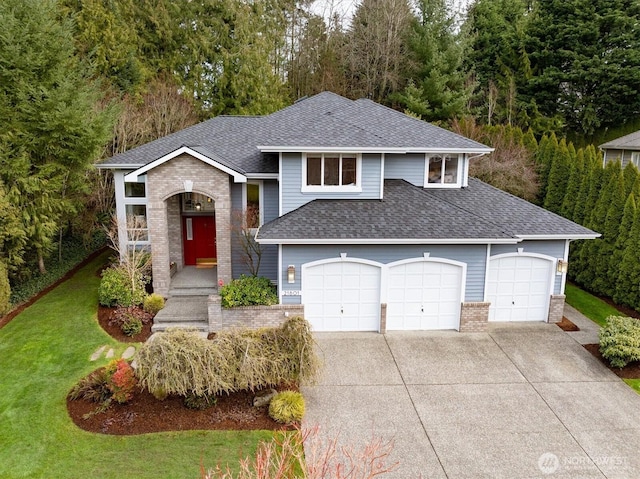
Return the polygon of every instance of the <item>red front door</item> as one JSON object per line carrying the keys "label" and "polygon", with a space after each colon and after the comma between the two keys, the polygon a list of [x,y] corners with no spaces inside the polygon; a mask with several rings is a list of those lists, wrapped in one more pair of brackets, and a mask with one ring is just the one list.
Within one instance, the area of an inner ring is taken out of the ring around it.
{"label": "red front door", "polygon": [[216,235],[215,218],[212,216],[193,216],[191,217],[183,217],[183,233],[184,259],[185,265],[196,265],[197,259],[211,259],[217,257],[216,248]]}

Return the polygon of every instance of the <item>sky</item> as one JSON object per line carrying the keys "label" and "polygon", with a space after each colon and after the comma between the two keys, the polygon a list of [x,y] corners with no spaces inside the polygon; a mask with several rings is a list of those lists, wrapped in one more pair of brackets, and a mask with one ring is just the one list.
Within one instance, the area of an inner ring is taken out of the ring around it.
{"label": "sky", "polygon": [[[334,12],[338,12],[342,16],[346,24],[352,15],[359,0],[315,0],[312,6],[312,10],[316,13],[321,15],[325,18],[330,18]],[[472,0],[451,0],[458,11],[463,11]]]}

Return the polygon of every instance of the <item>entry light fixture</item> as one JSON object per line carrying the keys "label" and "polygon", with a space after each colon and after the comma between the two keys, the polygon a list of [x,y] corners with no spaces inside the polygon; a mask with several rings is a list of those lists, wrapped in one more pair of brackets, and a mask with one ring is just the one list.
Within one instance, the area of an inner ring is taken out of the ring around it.
{"label": "entry light fixture", "polygon": [[196,211],[200,211],[202,207],[201,203],[199,202],[197,202],[195,206]]}
{"label": "entry light fixture", "polygon": [[211,197],[207,197],[207,203],[212,203],[212,201],[213,201]]}
{"label": "entry light fixture", "polygon": [[295,282],[295,266],[293,265],[289,265],[287,269],[287,275],[288,283],[290,283],[290,284]]}
{"label": "entry light fixture", "polygon": [[562,259],[558,259],[557,264],[557,273],[564,274],[566,274],[568,270],[568,262]]}

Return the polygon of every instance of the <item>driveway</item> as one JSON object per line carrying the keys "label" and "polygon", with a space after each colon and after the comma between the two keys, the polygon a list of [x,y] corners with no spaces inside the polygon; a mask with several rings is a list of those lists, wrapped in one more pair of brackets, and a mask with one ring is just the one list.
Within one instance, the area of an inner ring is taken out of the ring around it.
{"label": "driveway", "polygon": [[362,333],[317,333],[316,337],[325,363],[324,373],[318,385],[302,388],[307,402],[306,426],[319,425],[321,437],[339,437],[340,444],[361,446],[374,436],[395,441],[389,462],[398,462],[397,468],[383,478],[640,478],[640,396],[604,367],[566,333],[554,325],[539,323],[515,324],[491,325],[489,333],[426,332]]}

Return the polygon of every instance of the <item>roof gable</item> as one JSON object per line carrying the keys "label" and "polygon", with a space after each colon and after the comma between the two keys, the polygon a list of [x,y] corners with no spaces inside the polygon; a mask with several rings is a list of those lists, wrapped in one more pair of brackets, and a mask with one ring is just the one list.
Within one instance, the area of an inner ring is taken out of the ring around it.
{"label": "roof gable", "polygon": [[640,130],[603,144],[598,147],[601,149],[619,149],[640,150]]}

